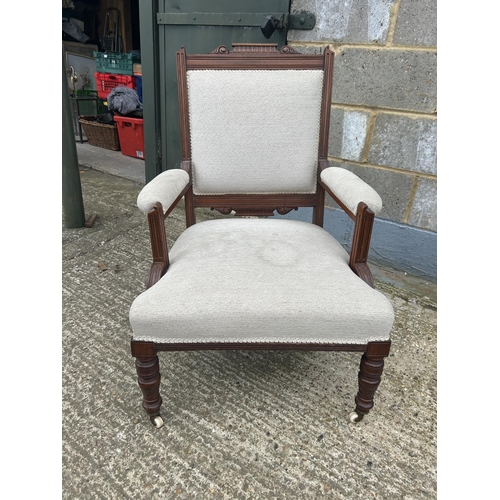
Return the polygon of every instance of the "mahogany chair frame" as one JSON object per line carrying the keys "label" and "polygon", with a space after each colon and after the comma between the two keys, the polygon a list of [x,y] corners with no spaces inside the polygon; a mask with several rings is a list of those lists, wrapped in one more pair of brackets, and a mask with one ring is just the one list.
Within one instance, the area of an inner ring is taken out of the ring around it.
{"label": "mahogany chair frame", "polygon": [[[211,208],[227,215],[234,211],[235,216],[273,216],[275,211],[282,215],[300,207],[313,207],[312,223],[322,227],[324,218],[325,192],[329,194],[355,223],[349,265],[352,271],[373,288],[373,279],[367,261],[374,218],[374,214],[364,202],[359,203],[355,216],[320,179],[321,171],[329,166],[327,158],[332,86],[334,53],[327,46],[322,55],[304,55],[285,45],[278,52],[276,44],[233,44],[233,50],[229,51],[225,46],[220,46],[209,54],[188,55],[183,47],[176,53],[182,152],[182,167],[191,176],[191,152],[186,71],[190,70],[217,69],[323,69],[324,75],[318,155],[318,177],[316,194],[246,195],[242,194],[224,195],[194,195],[191,181],[166,212],[159,201],[147,215],[153,259],[147,282],[147,288],[151,287],[168,271],[169,261],[165,225],[166,218],[180,200],[185,198],[186,227],[196,224],[195,207]],[[161,379],[158,356],[159,351],[216,350],[298,350],[321,351],[349,351],[362,353],[358,377],[359,388],[355,401],[355,411],[351,415],[351,421],[358,422],[373,408],[374,394],[381,380],[385,357],[389,355],[391,341],[376,341],[365,344],[261,343],[160,343],[131,339],[131,348],[143,397],[142,405],[156,427],[162,426],[162,420],[158,418],[162,402],[159,389]]]}

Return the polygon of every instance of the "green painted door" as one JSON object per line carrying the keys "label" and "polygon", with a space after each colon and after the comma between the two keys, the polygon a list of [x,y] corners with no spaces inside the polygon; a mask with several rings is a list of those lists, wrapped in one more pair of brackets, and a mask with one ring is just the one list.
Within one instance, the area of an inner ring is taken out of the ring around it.
{"label": "green painted door", "polygon": [[181,157],[175,54],[183,45],[188,53],[208,53],[220,45],[226,45],[229,49],[233,43],[277,43],[279,48],[286,44],[286,28],[277,28],[268,39],[263,36],[261,26],[269,15],[278,16],[289,13],[290,0],[219,0],[215,1],[203,0],[140,0],[141,53],[143,77],[143,93],[145,140],[146,183],[164,170],[180,167]]}

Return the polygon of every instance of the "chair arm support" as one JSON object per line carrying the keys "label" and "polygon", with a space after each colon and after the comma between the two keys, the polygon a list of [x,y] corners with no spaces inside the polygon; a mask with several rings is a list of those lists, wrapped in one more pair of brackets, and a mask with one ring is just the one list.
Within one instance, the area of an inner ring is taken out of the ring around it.
{"label": "chair arm support", "polygon": [[354,174],[348,170],[336,167],[327,167],[320,170],[320,184],[355,222],[353,238],[349,262],[350,269],[364,281],[372,287],[374,287],[373,277],[367,263],[373,225],[375,216],[382,209],[382,200],[375,190]]}
{"label": "chair arm support", "polygon": [[165,274],[169,266],[168,248],[165,230],[165,219],[184,195],[191,188],[190,161],[183,161],[180,169],[168,170],[158,175],[143,188],[139,194],[137,200],[138,207],[143,213],[147,214],[153,260],[146,285],[148,289],[152,286]]}
{"label": "chair arm support", "polygon": [[190,177],[189,173],[182,169],[173,169],[162,172],[147,184],[143,188],[139,194],[137,200],[137,205],[140,210],[146,214],[152,210],[158,202],[162,205],[164,211],[169,212],[185,193],[188,189],[190,184]]}
{"label": "chair arm support", "polygon": [[150,240],[152,252],[153,262],[151,266],[146,284],[146,287],[149,288],[155,284],[166,272],[169,266],[169,259],[167,242],[165,228],[165,216],[163,212],[163,207],[159,201],[154,206],[148,213],[148,221]]}
{"label": "chair arm support", "polygon": [[320,172],[320,179],[326,190],[339,204],[351,218],[355,218],[358,212],[358,207],[360,202],[365,203],[376,216],[382,208],[382,200],[376,191],[365,182],[353,173],[345,169],[337,167],[327,167]]}
{"label": "chair arm support", "polygon": [[372,275],[367,263],[374,220],[374,214],[364,202],[360,202],[357,209],[352,245],[350,254],[349,265],[356,275],[357,275],[374,289],[374,284]]}

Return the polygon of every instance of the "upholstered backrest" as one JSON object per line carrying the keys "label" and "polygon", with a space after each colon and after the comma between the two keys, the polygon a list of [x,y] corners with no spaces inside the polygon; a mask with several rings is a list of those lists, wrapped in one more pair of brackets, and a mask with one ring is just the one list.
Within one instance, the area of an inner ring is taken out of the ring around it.
{"label": "upholstered backrest", "polygon": [[323,82],[323,69],[197,69],[187,71],[187,86],[193,184],[193,192],[200,195],[234,194],[316,193],[317,169]]}

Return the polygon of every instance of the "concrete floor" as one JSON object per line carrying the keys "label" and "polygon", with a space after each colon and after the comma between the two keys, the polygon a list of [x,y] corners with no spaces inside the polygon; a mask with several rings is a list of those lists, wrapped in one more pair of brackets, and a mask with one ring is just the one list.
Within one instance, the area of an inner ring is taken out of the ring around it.
{"label": "concrete floor", "polygon": [[144,184],[145,180],[145,161],[140,159],[124,155],[119,151],[114,151],[90,145],[87,142],[81,143],[77,141],[77,153],[80,165],[111,174],[135,181]]}
{"label": "concrete floor", "polygon": [[[142,291],[151,259],[147,223],[135,202],[143,183],[144,162],[83,144],[78,147],[85,212],[99,216],[92,228],[66,229],[63,222],[63,441],[62,496],[66,499],[159,499],[163,498],[282,499],[407,499],[436,498],[436,286],[390,270],[374,269],[377,288],[391,300],[397,315],[392,333],[393,342],[372,412],[359,424],[351,424],[347,416],[354,406],[360,355],[352,353],[298,352],[189,352],[160,354],[164,427],[155,430],[141,407],[141,395],[129,346],[131,331],[127,314],[132,300]],[[183,210],[177,207],[166,224],[170,246],[184,228]],[[213,216],[209,212],[198,211],[199,220]]]}

